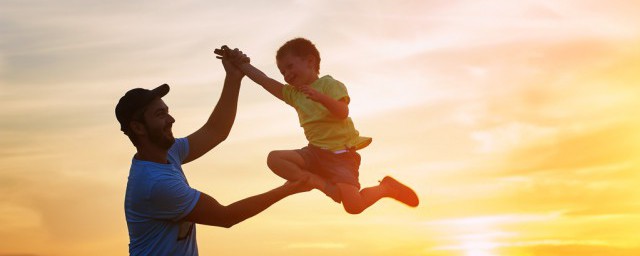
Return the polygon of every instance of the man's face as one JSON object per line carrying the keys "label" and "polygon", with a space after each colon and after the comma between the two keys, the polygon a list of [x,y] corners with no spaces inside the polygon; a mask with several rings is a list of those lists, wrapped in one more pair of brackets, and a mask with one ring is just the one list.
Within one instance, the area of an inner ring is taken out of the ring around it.
{"label": "man's face", "polygon": [[149,139],[151,143],[163,149],[169,149],[175,141],[171,128],[175,120],[169,113],[169,110],[165,103],[159,97],[149,104],[144,115],[145,123],[145,127]]}

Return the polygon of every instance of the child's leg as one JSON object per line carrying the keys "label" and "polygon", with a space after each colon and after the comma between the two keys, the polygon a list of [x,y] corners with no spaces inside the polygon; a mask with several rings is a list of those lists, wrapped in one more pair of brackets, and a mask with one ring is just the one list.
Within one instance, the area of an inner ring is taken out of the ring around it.
{"label": "child's leg", "polygon": [[338,183],[337,185],[341,193],[343,206],[346,211],[351,214],[359,214],[383,197],[388,197],[393,198],[411,207],[415,207],[420,203],[416,193],[412,189],[407,186],[388,176],[381,181],[379,185],[358,190],[358,187],[350,184],[342,183]]}
{"label": "child's leg", "polygon": [[270,169],[276,174],[281,177],[287,180],[297,180],[307,173],[302,170],[304,163],[304,158],[294,150],[277,150],[269,153],[267,159],[267,164]]}
{"label": "child's leg", "polygon": [[371,187],[365,188],[361,190],[357,187],[353,185],[344,183],[338,183],[337,185],[341,193],[343,206],[346,211],[351,214],[359,214],[379,200],[381,198],[389,196],[390,194],[387,188],[383,186],[379,185]]}
{"label": "child's leg", "polygon": [[340,201],[339,192],[333,185],[327,182],[327,180],[307,170],[303,169],[305,165],[305,159],[295,150],[279,150],[270,152],[267,159],[267,165],[277,175],[287,180],[294,181],[306,176],[309,176],[309,182],[314,188],[319,190],[331,197],[334,201],[338,202]]}

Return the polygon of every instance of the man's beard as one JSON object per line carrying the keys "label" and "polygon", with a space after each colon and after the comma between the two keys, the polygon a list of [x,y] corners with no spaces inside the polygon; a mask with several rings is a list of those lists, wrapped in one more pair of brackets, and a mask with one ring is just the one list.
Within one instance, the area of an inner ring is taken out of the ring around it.
{"label": "man's beard", "polygon": [[174,144],[175,140],[176,139],[172,136],[169,138],[163,134],[163,130],[161,129],[157,129],[151,130],[147,127],[146,127],[150,142],[154,145],[161,148],[162,149],[167,150]]}

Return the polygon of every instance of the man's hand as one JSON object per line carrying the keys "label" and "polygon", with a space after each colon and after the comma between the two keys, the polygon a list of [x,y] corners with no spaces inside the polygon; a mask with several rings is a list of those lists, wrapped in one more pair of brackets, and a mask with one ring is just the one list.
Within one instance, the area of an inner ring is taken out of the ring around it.
{"label": "man's hand", "polygon": [[227,75],[234,77],[242,78],[245,74],[237,67],[242,63],[249,63],[249,58],[238,49],[237,48],[232,50],[224,44],[220,49],[215,49],[214,53],[219,55],[215,57],[221,60]]}
{"label": "man's hand", "polygon": [[299,193],[304,192],[310,191],[313,187],[309,182],[310,178],[308,175],[296,181],[288,181],[282,186],[288,189],[290,189],[291,194]]}
{"label": "man's hand", "polygon": [[217,58],[222,59],[226,59],[230,61],[244,73],[248,77],[253,81],[261,86],[266,90],[277,98],[283,101],[283,96],[282,92],[283,84],[271,78],[255,67],[250,63],[250,59],[243,53],[237,49],[231,50],[228,47],[224,46],[220,49],[216,49],[214,52],[218,55]]}
{"label": "man's hand", "polygon": [[214,49],[214,53],[218,55],[216,58],[221,59],[226,59],[232,62],[234,65],[239,66],[245,63],[250,63],[250,58],[245,54],[237,48],[231,50],[228,46],[224,45],[219,49]]}

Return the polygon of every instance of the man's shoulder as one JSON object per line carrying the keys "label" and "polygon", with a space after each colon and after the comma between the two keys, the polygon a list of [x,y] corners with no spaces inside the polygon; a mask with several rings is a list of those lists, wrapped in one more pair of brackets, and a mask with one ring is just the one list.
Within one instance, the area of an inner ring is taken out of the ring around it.
{"label": "man's shoulder", "polygon": [[168,157],[170,162],[174,165],[179,166],[181,165],[183,160],[187,157],[189,150],[189,143],[188,138],[184,137],[185,138],[176,138],[174,143],[171,147],[168,152]]}
{"label": "man's shoulder", "polygon": [[145,181],[145,183],[151,183],[157,180],[165,178],[172,175],[173,171],[176,168],[169,164],[160,164],[146,161],[134,160],[131,166],[130,175],[130,179],[136,179]]}
{"label": "man's shoulder", "polygon": [[127,184],[127,192],[131,200],[137,200],[150,197],[153,189],[159,185],[164,186],[171,183],[172,185],[185,183],[184,179],[176,169],[176,168],[169,164],[163,164],[165,165],[150,163],[139,163],[132,165],[131,172]]}
{"label": "man's shoulder", "polygon": [[183,147],[188,147],[189,145],[188,138],[186,137],[182,137],[180,138],[176,138],[173,145],[171,146],[169,150],[170,152],[173,151],[178,150]]}

